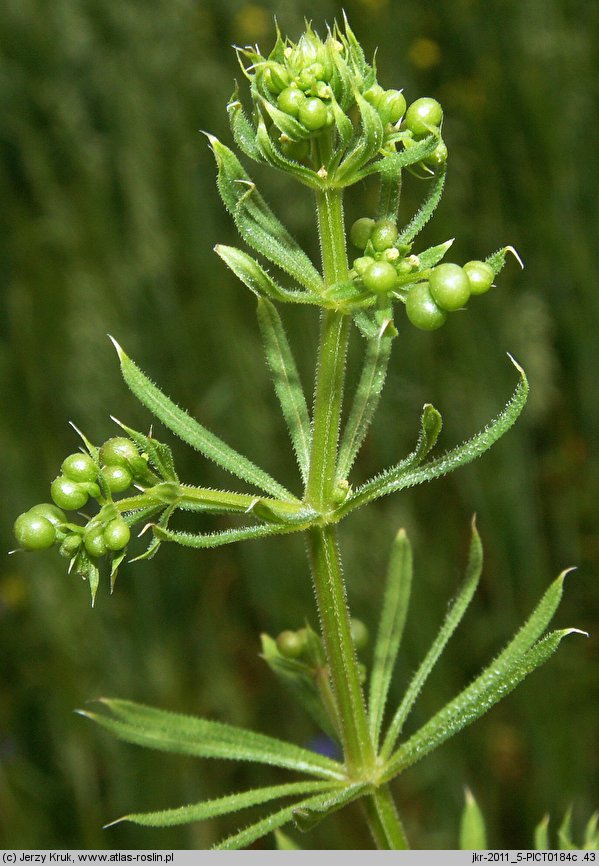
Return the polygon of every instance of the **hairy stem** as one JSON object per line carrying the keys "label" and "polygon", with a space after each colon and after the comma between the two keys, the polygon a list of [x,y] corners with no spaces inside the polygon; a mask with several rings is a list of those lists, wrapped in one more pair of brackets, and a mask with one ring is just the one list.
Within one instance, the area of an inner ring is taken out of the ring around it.
{"label": "hairy stem", "polygon": [[341,738],[349,773],[360,777],[374,766],[375,758],[374,749],[369,735],[364,701],[360,683],[356,656],[352,638],[345,586],[342,573],[335,527],[329,526],[321,528],[313,528],[308,531],[310,562],[320,618],[323,639],[333,691],[335,696]]}
{"label": "hairy stem", "polygon": [[389,787],[386,785],[379,788],[363,800],[367,821],[377,848],[385,850],[408,850],[409,845],[396,809]]}
{"label": "hairy stem", "polygon": [[[374,750],[369,736],[365,708],[351,632],[348,605],[334,526],[311,528],[308,533],[310,562],[331,683],[337,707],[337,716],[345,757],[350,773],[359,773],[374,765]],[[331,310],[323,312],[314,405],[312,448],[306,498],[313,507],[324,514],[333,508],[339,433],[350,319],[341,313]],[[329,285],[347,277],[342,190],[324,190],[316,192],[316,201],[324,280]]]}

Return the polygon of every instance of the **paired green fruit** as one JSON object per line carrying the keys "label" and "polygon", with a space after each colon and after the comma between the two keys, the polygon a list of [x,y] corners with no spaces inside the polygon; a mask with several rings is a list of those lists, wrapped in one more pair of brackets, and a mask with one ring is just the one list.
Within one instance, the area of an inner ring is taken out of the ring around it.
{"label": "paired green fruit", "polygon": [[56,527],[53,522],[41,514],[30,511],[19,515],[14,524],[14,534],[20,547],[29,551],[48,549],[54,545],[57,536]]}
{"label": "paired green fruit", "polygon": [[436,304],[445,311],[454,311],[463,307],[467,302],[471,293],[471,285],[467,274],[463,268],[456,264],[450,263],[444,263],[434,268],[429,279],[429,291]]}
{"label": "paired green fruit", "polygon": [[429,331],[434,331],[441,327],[445,322],[448,314],[436,304],[431,294],[427,283],[420,283],[412,288],[409,292],[406,301],[406,311],[409,321],[416,327],[422,330]]}
{"label": "paired green fruit", "polygon": [[432,128],[436,128],[440,126],[443,118],[443,111],[439,102],[433,98],[427,97],[423,97],[416,100],[408,107],[405,116],[405,126],[416,136],[424,136],[430,133]]}

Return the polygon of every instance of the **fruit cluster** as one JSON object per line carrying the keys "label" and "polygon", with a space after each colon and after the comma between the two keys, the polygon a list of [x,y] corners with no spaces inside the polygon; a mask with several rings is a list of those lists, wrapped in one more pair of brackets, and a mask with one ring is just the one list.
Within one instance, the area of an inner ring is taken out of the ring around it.
{"label": "fruit cluster", "polygon": [[396,225],[391,221],[360,218],[351,226],[350,239],[353,245],[363,251],[363,255],[355,259],[350,274],[352,279],[361,283],[365,290],[381,297],[395,295],[405,302],[408,319],[417,327],[424,330],[434,330],[444,324],[448,312],[463,308],[470,296],[482,294],[490,289],[494,278],[494,271],[488,263],[481,261],[470,261],[462,267],[452,263],[443,263],[435,267],[421,268],[419,256],[411,254],[411,244],[403,244],[398,240],[399,233]]}
{"label": "fruit cluster", "polygon": [[[147,463],[133,442],[123,437],[116,437],[106,441],[97,452],[97,460],[87,453],[73,453],[62,462],[61,473],[51,484],[50,492],[53,503],[40,503],[17,517],[14,526],[14,533],[20,548],[26,550],[44,550],[58,543],[61,555],[72,559],[83,547],[89,556],[96,558],[124,550],[130,539],[129,526],[112,504],[112,494],[125,492],[134,481],[146,482],[150,479]],[[65,513],[83,508],[90,497],[97,500],[101,507],[100,512],[83,527],[70,522]]]}
{"label": "fruit cluster", "polygon": [[[311,629],[305,627],[296,631],[285,630],[276,637],[276,646],[281,655],[289,659],[298,659],[311,655],[310,648],[311,641],[317,636]],[[357,652],[361,651],[367,646],[369,639],[368,627],[360,620],[352,617],[350,622],[352,641]]]}

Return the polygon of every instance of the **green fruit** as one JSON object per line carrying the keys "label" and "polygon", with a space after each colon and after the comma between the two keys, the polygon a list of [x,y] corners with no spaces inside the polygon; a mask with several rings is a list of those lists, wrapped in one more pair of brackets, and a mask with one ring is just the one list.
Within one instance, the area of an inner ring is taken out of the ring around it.
{"label": "green fruit", "polygon": [[81,508],[87,503],[89,496],[86,490],[77,483],[64,476],[58,476],[52,483],[50,488],[51,496],[55,504],[60,508],[67,510],[75,510]]}
{"label": "green fruit", "polygon": [[365,624],[360,620],[352,617],[350,620],[351,635],[354,646],[357,651],[363,650],[367,646],[369,638],[369,633]]}
{"label": "green fruit", "polygon": [[93,498],[97,499],[101,499],[101,491],[99,485],[95,482],[79,482],[79,488],[84,491]]}
{"label": "green fruit", "polygon": [[129,488],[132,482],[132,474],[127,467],[120,465],[110,465],[102,467],[102,474],[111,493],[118,493],[123,492]]}
{"label": "green fruit", "polygon": [[364,250],[369,240],[375,225],[375,221],[369,218],[363,217],[354,222],[350,230],[350,239],[353,245],[359,249]]}
{"label": "green fruit", "polygon": [[368,256],[363,256],[365,257],[360,257],[354,260],[353,265],[354,269],[358,275],[362,275],[367,269],[375,261],[372,257]]}
{"label": "green fruit", "polygon": [[430,156],[423,160],[424,163],[432,167],[439,167],[443,165],[447,162],[448,152],[446,144],[442,141],[440,141]]}
{"label": "green fruit", "polygon": [[472,295],[480,295],[485,293],[491,288],[494,277],[494,272],[490,265],[485,262],[477,260],[473,260],[465,264],[463,268],[467,275],[470,285],[470,291]]}
{"label": "green fruit", "polygon": [[75,533],[67,536],[63,541],[59,549],[60,555],[66,558],[71,558],[76,554],[80,547],[82,542],[82,537]]}
{"label": "green fruit", "polygon": [[426,97],[422,97],[411,104],[407,110],[405,116],[405,122],[406,126],[415,135],[425,135],[430,132],[430,127],[439,127],[443,117],[443,111],[439,102],[432,98]]}
{"label": "green fruit", "polygon": [[310,146],[308,140],[294,141],[288,138],[284,138],[279,140],[281,152],[288,158],[297,162],[301,162],[308,157],[310,150]]}
{"label": "green fruit", "polygon": [[287,658],[295,659],[301,656],[304,652],[306,648],[306,639],[305,634],[289,630],[285,630],[278,635],[276,639],[276,644],[280,654]]}
{"label": "green fruit", "polygon": [[277,63],[273,63],[265,68],[263,74],[266,85],[271,92],[278,94],[290,85],[290,77],[285,67]]}
{"label": "green fruit", "polygon": [[298,117],[300,107],[306,100],[304,93],[299,88],[293,87],[286,87],[279,95],[277,99],[277,105],[282,111],[294,117]]}
{"label": "green fruit", "polygon": [[301,123],[310,131],[316,131],[328,124],[328,112],[325,103],[317,97],[313,97],[305,100],[299,107],[298,118]]}
{"label": "green fruit", "polygon": [[120,465],[129,468],[129,464],[133,463],[134,465],[139,461],[140,457],[139,451],[133,442],[129,439],[122,437],[115,437],[106,441],[99,449],[99,458],[101,463],[105,465]]}
{"label": "green fruit", "polygon": [[103,534],[104,541],[107,548],[112,551],[119,551],[125,548],[129,542],[130,538],[130,529],[126,522],[120,518],[114,518],[105,528]]}
{"label": "green fruit", "polygon": [[471,291],[470,282],[466,273],[459,265],[451,263],[444,263],[434,268],[429,279],[429,290],[432,297],[439,307],[447,311],[454,311],[463,307],[469,299]]}
{"label": "green fruit", "polygon": [[416,327],[422,330],[431,331],[438,329],[445,323],[447,317],[447,313],[438,307],[431,295],[427,283],[422,283],[417,285],[409,291],[406,302],[406,311],[409,321]]}
{"label": "green fruit", "polygon": [[100,557],[106,554],[107,548],[104,538],[102,527],[97,526],[85,532],[84,539],[85,548],[91,557]]}
{"label": "green fruit", "polygon": [[378,111],[382,121],[385,124],[389,123],[393,124],[397,123],[404,114],[406,110],[406,101],[402,93],[396,90],[387,90],[380,97],[376,105]]}
{"label": "green fruit", "polygon": [[375,107],[379,107],[378,106],[379,101],[385,92],[383,88],[378,84],[373,84],[363,95],[364,99],[368,102]]}
{"label": "green fruit", "polygon": [[94,482],[97,477],[97,467],[93,460],[88,454],[80,453],[76,453],[68,456],[62,463],[62,474],[66,477],[75,482]]}
{"label": "green fruit", "polygon": [[29,511],[30,514],[35,514],[43,517],[56,527],[67,522],[66,514],[61,509],[54,505],[49,503],[41,503],[32,507]]}
{"label": "green fruit", "polygon": [[56,530],[54,525],[42,515],[30,512],[26,512],[18,516],[13,527],[15,537],[21,548],[31,551],[36,550],[43,550],[52,547],[56,540]]}
{"label": "green fruit", "polygon": [[379,252],[383,251],[392,247],[398,236],[398,230],[396,226],[393,222],[386,220],[381,220],[376,223],[372,231],[370,238],[372,244],[375,250]]}
{"label": "green fruit", "polygon": [[376,294],[382,294],[390,292],[395,286],[397,280],[397,276],[394,266],[385,261],[375,262],[368,267],[362,276],[363,283],[367,289]]}

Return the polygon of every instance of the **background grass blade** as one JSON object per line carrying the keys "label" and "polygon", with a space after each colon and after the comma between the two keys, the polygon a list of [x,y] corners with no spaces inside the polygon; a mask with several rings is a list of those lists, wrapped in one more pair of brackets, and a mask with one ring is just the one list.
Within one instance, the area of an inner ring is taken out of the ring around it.
{"label": "background grass blade", "polygon": [[412,552],[410,543],[403,528],[398,534],[393,545],[387,575],[384,598],[374,652],[370,683],[368,706],[370,732],[376,747],[378,741],[390,684],[408,612],[412,578]]}
{"label": "background grass blade", "polygon": [[465,791],[465,801],[460,822],[460,827],[459,846],[461,850],[484,850],[488,848],[486,827],[484,817],[471,791],[467,788]]}

